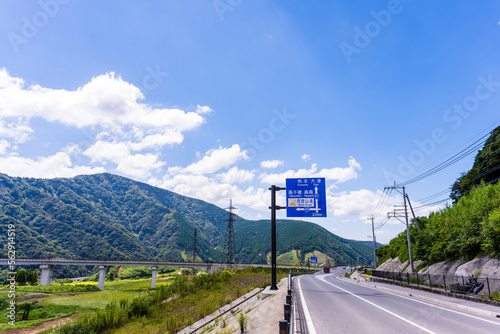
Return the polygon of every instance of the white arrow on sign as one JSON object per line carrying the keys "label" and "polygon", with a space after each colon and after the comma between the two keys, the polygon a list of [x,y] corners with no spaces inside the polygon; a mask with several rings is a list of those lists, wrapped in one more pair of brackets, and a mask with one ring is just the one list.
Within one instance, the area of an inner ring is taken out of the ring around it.
{"label": "white arrow on sign", "polygon": [[[315,211],[316,211],[316,213],[321,210],[318,206],[318,197],[317,199],[318,192],[318,188],[316,185],[315,190],[315,208],[308,208],[308,210]],[[306,209],[304,208],[296,208],[297,211],[303,211]]]}

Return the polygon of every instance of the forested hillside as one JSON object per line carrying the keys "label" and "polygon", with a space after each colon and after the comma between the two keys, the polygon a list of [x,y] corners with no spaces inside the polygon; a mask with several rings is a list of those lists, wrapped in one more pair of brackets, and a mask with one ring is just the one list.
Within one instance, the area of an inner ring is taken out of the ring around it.
{"label": "forested hillside", "polygon": [[[52,179],[14,178],[0,173],[0,221],[3,227],[13,223],[16,227],[17,257],[71,257],[91,259],[156,259],[176,261],[191,261],[194,240],[193,231],[197,228],[197,260],[220,262],[224,260],[222,253],[227,225],[227,212],[214,205],[112,174],[102,174]],[[339,262],[354,261],[359,257],[363,260],[371,257],[371,247],[358,242],[343,239],[312,223],[300,221],[279,220],[277,224],[278,236],[278,255],[293,250],[297,251],[305,262],[304,255],[315,250],[322,252]],[[239,217],[234,224],[238,263],[267,263],[267,256],[270,251],[270,220],[250,221]],[[0,233],[0,240],[5,246],[6,233]],[[7,256],[4,248],[2,256]]]}
{"label": "forested hillside", "polygon": [[470,170],[459,177],[455,183],[453,184],[450,196],[455,202],[462,196],[478,186],[483,180],[485,183],[496,182],[500,177],[500,127],[496,127],[490,135],[485,144],[482,150],[479,151],[475,158],[474,164]]}
{"label": "forested hillside", "polygon": [[[427,265],[442,261],[462,258],[468,261],[482,254],[500,258],[500,183],[497,182],[500,176],[500,126],[491,133],[482,150],[478,152],[473,166],[470,171],[462,175],[453,185],[450,197],[455,200],[453,205],[426,217],[419,217],[420,232],[414,225],[410,227],[413,255],[414,260],[423,260]],[[386,245],[377,250],[380,264],[390,258],[398,257],[404,262],[409,258],[406,231],[404,231]]]}
{"label": "forested hillside", "polygon": [[[460,259],[471,260],[481,253],[495,257],[500,257],[500,183],[476,189],[463,197],[456,204],[441,211],[431,214],[427,217],[419,217],[420,232],[415,226],[410,226],[413,256],[414,260],[422,260],[429,264],[451,259]],[[409,258],[406,231],[404,231],[386,245],[377,250],[380,264],[390,258],[398,257],[404,262]]]}

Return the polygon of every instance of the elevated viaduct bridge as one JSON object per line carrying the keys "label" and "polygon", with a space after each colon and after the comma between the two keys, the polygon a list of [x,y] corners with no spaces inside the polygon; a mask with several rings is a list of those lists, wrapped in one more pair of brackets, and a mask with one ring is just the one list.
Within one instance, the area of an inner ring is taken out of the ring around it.
{"label": "elevated viaduct bridge", "polygon": [[[203,268],[205,267],[209,273],[214,273],[227,265],[220,263],[199,263],[162,261],[134,260],[97,260],[75,259],[54,258],[44,259],[29,259],[23,258],[14,260],[16,266],[38,265],[41,271],[40,285],[45,286],[50,285],[52,278],[52,273],[53,267],[57,265],[94,266],[99,266],[99,277],[98,286],[100,290],[104,290],[104,281],[107,268],[113,266],[150,266],[152,270],[152,275],[151,288],[155,290],[156,286],[157,268],[162,267]],[[235,264],[231,267],[241,268],[246,267],[271,267],[271,265],[263,264]],[[0,259],[0,266],[7,266],[11,265],[13,260],[5,259]],[[279,268],[298,268],[295,266],[276,266]],[[298,267],[303,269],[308,267]]]}

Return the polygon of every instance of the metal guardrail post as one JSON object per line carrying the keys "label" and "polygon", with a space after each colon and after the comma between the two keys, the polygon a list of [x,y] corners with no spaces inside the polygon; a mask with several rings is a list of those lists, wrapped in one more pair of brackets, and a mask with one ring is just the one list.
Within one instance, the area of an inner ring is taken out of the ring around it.
{"label": "metal guardrail post", "polygon": [[285,305],[284,303],[284,318],[288,323],[290,322],[291,312],[291,305],[286,303]]}
{"label": "metal guardrail post", "polygon": [[418,272],[416,273],[417,277],[417,287],[419,288],[420,287],[419,280]]}
{"label": "metal guardrail post", "polygon": [[486,278],[488,289],[488,296],[490,300],[491,298],[491,293],[490,289],[489,280],[487,276]]}
{"label": "metal guardrail post", "polygon": [[280,320],[279,323],[279,334],[287,334],[288,332],[288,324],[286,320]]}

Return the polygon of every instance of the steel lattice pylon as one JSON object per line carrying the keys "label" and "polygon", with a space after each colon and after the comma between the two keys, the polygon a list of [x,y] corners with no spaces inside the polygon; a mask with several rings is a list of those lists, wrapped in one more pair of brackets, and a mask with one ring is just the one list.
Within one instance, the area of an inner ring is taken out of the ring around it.
{"label": "steel lattice pylon", "polygon": [[235,220],[235,215],[233,211],[238,208],[232,206],[232,200],[230,200],[230,205],[227,209],[229,210],[228,215],[228,224],[225,241],[224,248],[224,258],[225,256],[224,264],[228,266],[232,266],[236,264],[236,248],[234,234],[234,229],[233,224]]}

